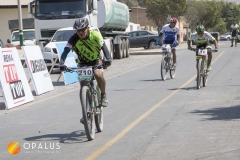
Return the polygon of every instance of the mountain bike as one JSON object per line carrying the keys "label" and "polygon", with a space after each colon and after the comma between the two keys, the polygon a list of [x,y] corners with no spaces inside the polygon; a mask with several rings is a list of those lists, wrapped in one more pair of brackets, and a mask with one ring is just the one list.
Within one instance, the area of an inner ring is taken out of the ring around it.
{"label": "mountain bike", "polygon": [[173,68],[172,65],[173,67],[173,55],[171,49],[171,47],[168,43],[167,45],[163,45],[162,48],[162,54],[161,69],[161,77],[163,81],[165,81],[167,77],[167,73],[170,72],[170,77],[173,79],[175,77],[176,71],[176,67]]}
{"label": "mountain bike", "polygon": [[[96,128],[98,132],[102,132],[103,130],[103,107],[101,104],[101,92],[98,86],[93,73],[95,69],[99,68],[103,65],[101,64],[102,65],[92,66],[82,66],[78,68],[69,68],[67,67],[65,71],[68,72],[77,72],[81,87],[80,92],[80,99],[82,110],[84,125],[85,132],[88,139],[89,140],[93,140],[95,135],[95,130]],[[95,121],[95,126],[94,124]]]}
{"label": "mountain bike", "polygon": [[[202,79],[203,87],[205,87],[207,86],[207,80],[209,72],[207,69],[207,62],[208,64],[207,55],[208,49],[204,48],[192,48],[191,50],[195,51],[196,52],[197,68],[197,76],[196,80],[197,84],[197,89],[200,89],[201,87],[201,81]],[[211,50],[211,52],[215,52],[215,50]]]}

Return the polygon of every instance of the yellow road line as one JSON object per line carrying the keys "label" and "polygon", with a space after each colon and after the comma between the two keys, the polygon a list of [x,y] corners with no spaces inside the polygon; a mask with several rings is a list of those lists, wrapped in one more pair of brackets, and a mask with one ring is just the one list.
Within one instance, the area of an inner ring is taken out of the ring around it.
{"label": "yellow road line", "polygon": [[[115,143],[126,134],[132,129],[139,123],[149,115],[155,110],[162,104],[172,97],[178,92],[192,81],[195,79],[196,75],[195,75],[191,78],[185,83],[176,90],[174,91],[158,103],[151,108],[146,112],[138,118],[128,126],[116,136],[113,138],[100,148],[88,157],[87,160],[92,160],[99,156],[100,154],[106,150]],[[213,62],[212,64],[225,52],[224,50]]]}
{"label": "yellow road line", "polygon": [[[77,88],[70,90],[57,95],[46,98],[41,100],[30,102],[26,104],[24,104],[20,106],[13,108],[9,110],[5,110],[7,111],[2,113],[0,113],[0,116],[4,115],[7,112],[8,113],[21,109],[23,109],[23,108],[37,104],[47,100],[50,100],[54,98],[59,97],[66,94],[74,91],[79,90],[79,88],[75,89]],[[106,80],[111,79],[113,78],[124,74],[138,69],[146,66],[156,62],[157,61],[159,61],[159,59],[154,61],[141,66],[127,71],[125,72],[120,73],[116,75],[112,76],[108,78],[105,78]]]}

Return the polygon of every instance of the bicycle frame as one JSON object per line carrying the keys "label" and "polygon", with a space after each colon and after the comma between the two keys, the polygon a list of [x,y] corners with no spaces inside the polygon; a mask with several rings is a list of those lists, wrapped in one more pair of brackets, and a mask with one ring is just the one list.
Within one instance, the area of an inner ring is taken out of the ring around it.
{"label": "bicycle frame", "polygon": [[[207,70],[207,65],[208,61],[207,63],[208,50],[205,48],[198,48],[194,49],[191,49],[196,52],[197,56],[196,54],[197,65],[196,63],[197,71],[197,80],[196,78],[197,84],[197,89],[200,89],[201,87],[201,80],[202,78],[203,86],[204,87],[206,87],[207,83],[208,74],[209,72]],[[211,52],[214,52],[214,50],[211,50]],[[199,66],[200,64],[200,68]]]}
{"label": "bicycle frame", "polygon": [[163,50],[162,54],[163,52],[162,56],[161,69],[161,76],[163,81],[165,81],[167,76],[167,74],[170,70],[170,77],[173,79],[175,76],[176,71],[175,73],[176,68],[172,68],[172,63],[173,65],[172,60],[173,54],[171,48],[172,47],[168,44],[164,46],[163,45],[162,52]]}
{"label": "bicycle frame", "polygon": [[[100,133],[103,129],[103,108],[100,104],[100,90],[95,80],[94,73],[93,74],[94,69],[98,68],[98,66],[93,66],[95,67],[88,66],[90,67],[81,67],[77,69],[78,77],[80,84],[80,99],[82,110],[85,132],[88,139],[89,140],[93,140],[95,135],[95,125],[97,130]],[[71,68],[67,68],[66,71],[72,72],[75,71]],[[94,122],[95,120],[95,124],[94,126]]]}

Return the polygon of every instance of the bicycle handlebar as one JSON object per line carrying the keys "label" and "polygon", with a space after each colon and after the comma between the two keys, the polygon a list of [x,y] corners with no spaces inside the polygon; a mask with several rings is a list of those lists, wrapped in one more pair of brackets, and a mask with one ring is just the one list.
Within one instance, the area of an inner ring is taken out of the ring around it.
{"label": "bicycle handlebar", "polygon": [[[104,59],[103,64],[98,64],[94,66],[92,66],[93,71],[94,70],[98,68],[100,69],[101,68],[105,65],[107,65],[111,64],[111,60],[105,60]],[[64,68],[64,71],[69,72],[71,73],[75,71],[76,73],[75,69],[79,69],[77,68],[68,67],[65,65],[59,65],[59,68]],[[87,65],[83,65],[81,66],[80,64],[80,67],[83,67]]]}
{"label": "bicycle handlebar", "polygon": [[[201,48],[191,48],[188,50],[197,51]],[[212,52],[217,52],[219,50],[215,49],[213,50],[211,49]]]}

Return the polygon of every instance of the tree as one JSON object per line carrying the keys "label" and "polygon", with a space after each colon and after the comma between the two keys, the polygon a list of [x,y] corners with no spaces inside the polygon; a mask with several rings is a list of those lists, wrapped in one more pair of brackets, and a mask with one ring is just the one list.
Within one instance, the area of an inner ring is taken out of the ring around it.
{"label": "tree", "polygon": [[138,1],[136,0],[116,0],[119,2],[126,4],[129,8],[134,7],[138,7],[139,5],[138,6]]}
{"label": "tree", "polygon": [[[160,28],[169,20],[168,18],[169,16],[176,17],[180,17],[185,12],[186,6],[186,0],[177,0],[177,2],[176,4],[176,0],[142,0],[143,3],[146,8],[147,17],[155,22],[156,26],[159,28]],[[159,29],[158,30],[159,32]]]}

